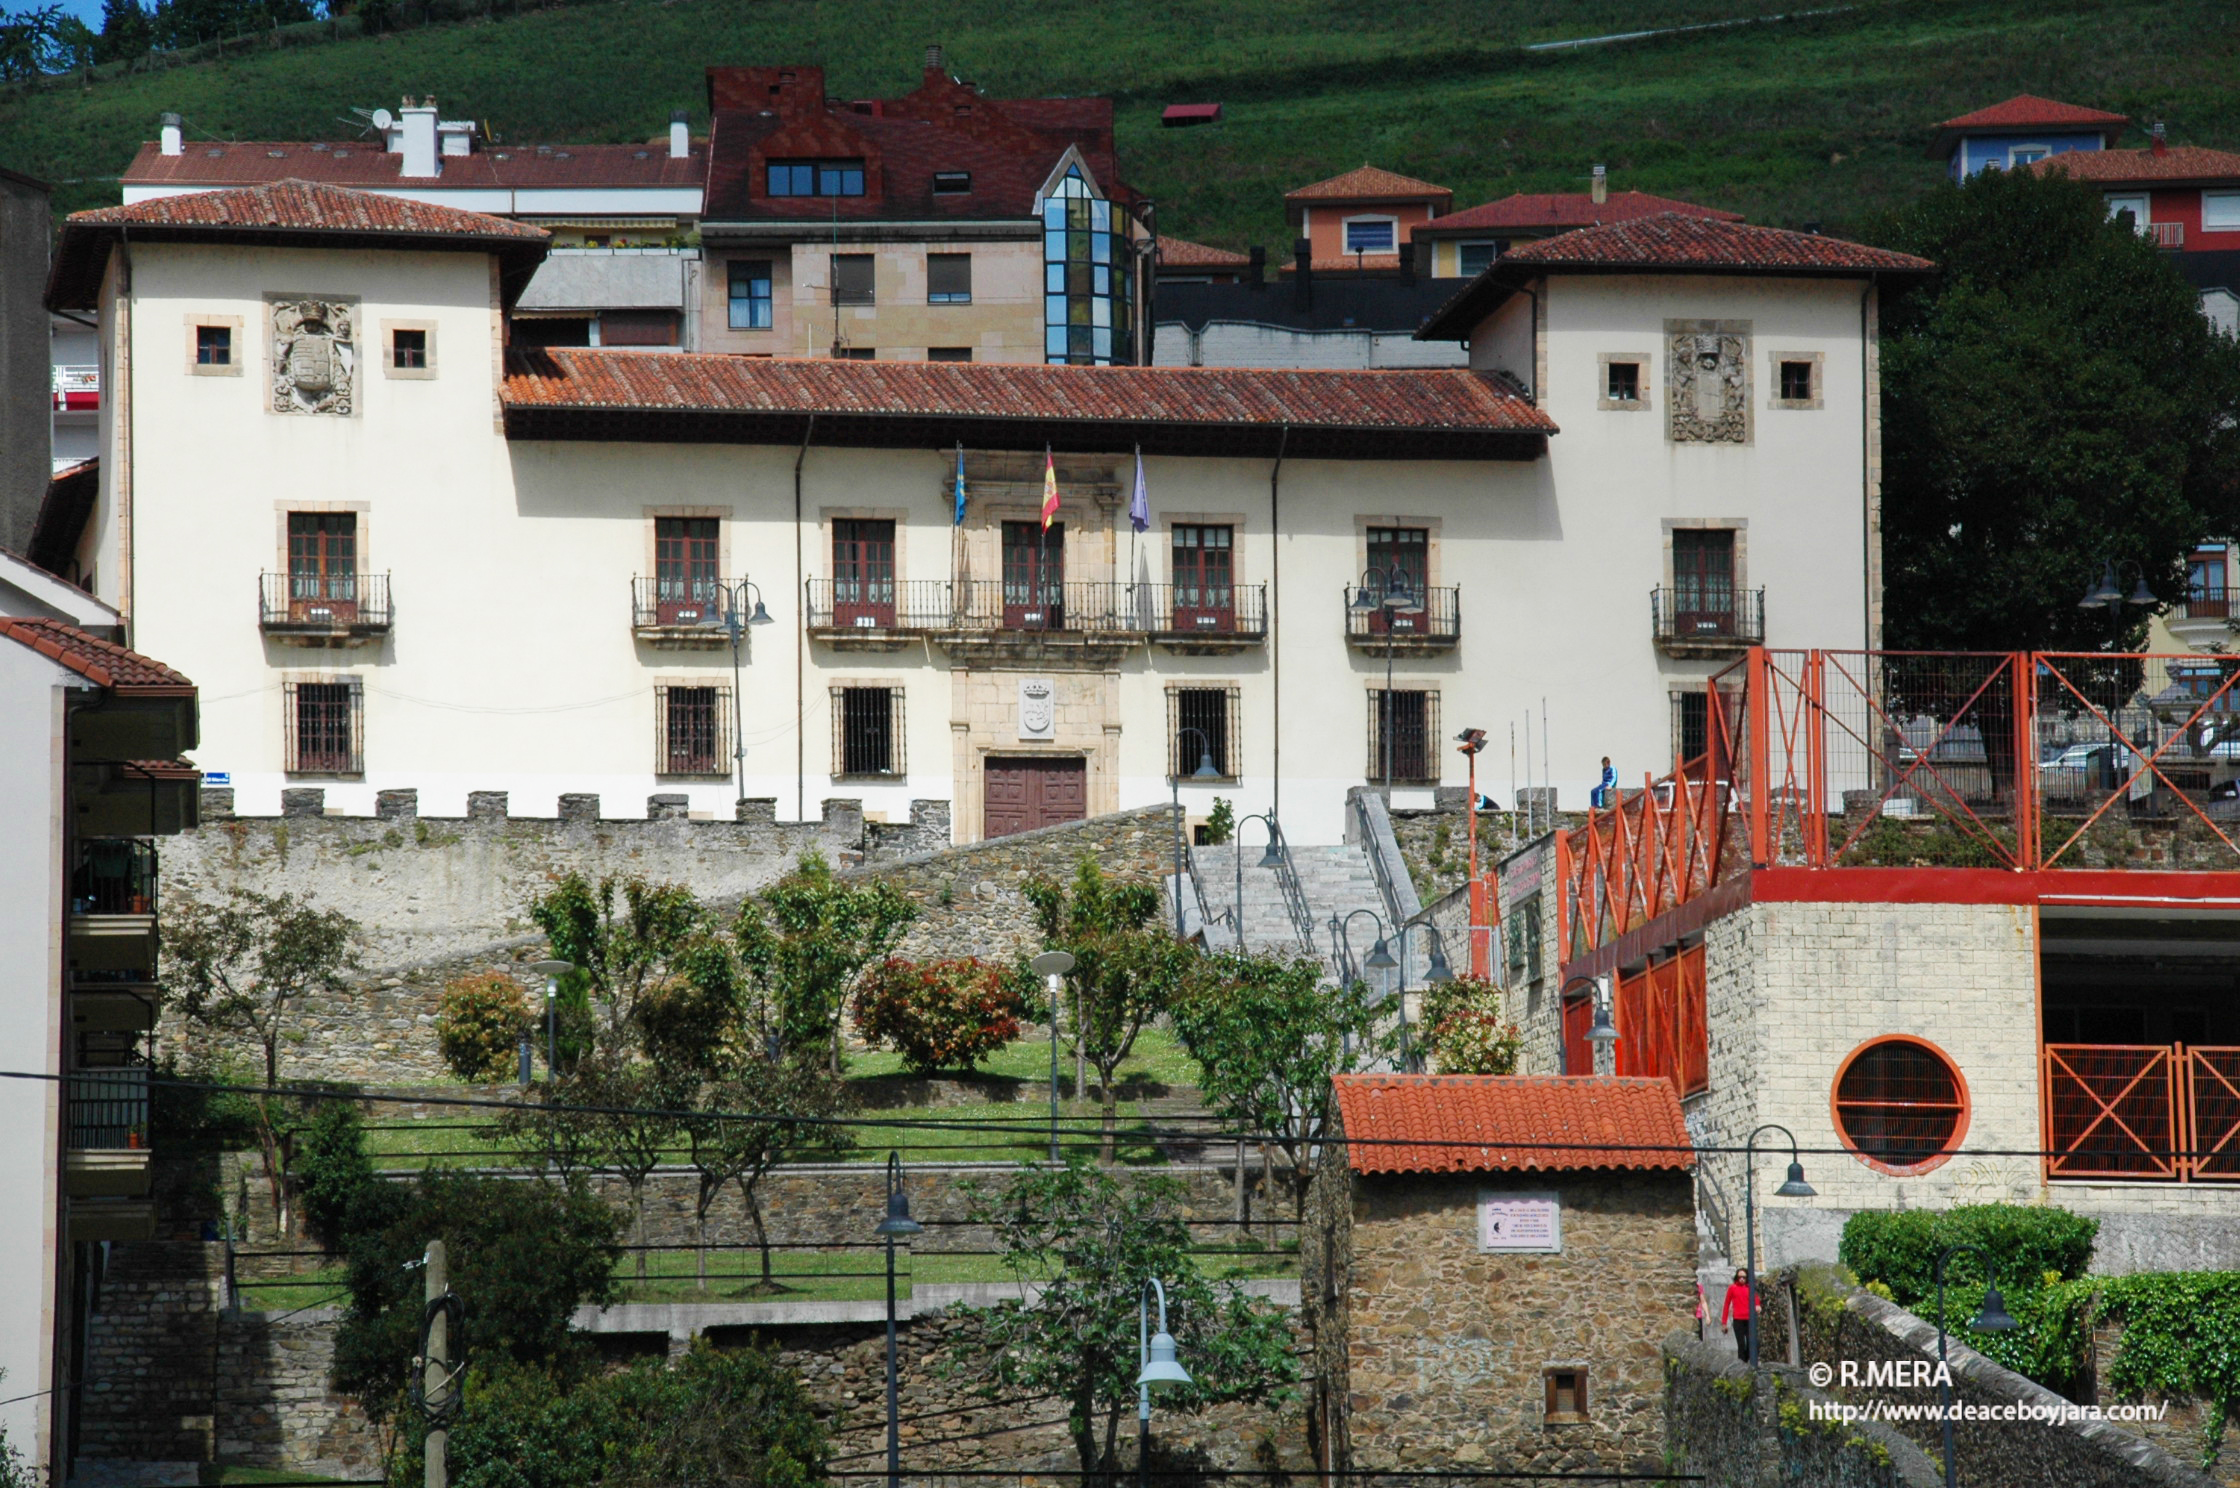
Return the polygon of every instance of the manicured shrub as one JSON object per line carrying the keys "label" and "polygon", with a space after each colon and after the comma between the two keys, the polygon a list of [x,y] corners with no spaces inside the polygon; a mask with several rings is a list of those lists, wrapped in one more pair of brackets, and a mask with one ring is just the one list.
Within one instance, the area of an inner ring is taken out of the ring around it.
{"label": "manicured shrub", "polygon": [[911,1071],[968,1070],[1018,1035],[1024,1005],[1020,993],[994,967],[975,958],[919,962],[892,957],[867,971],[855,997],[854,1017],[857,1030],[871,1045],[892,1047]]}
{"label": "manicured shrub", "polygon": [[439,1003],[436,1030],[441,1058],[456,1075],[472,1084],[504,1081],[514,1072],[520,1039],[530,1026],[532,1011],[526,992],[514,978],[502,972],[492,971],[459,977],[446,984]]}
{"label": "manicured shrub", "polygon": [[1521,1031],[1504,1017],[1500,989],[1485,979],[1459,975],[1451,981],[1429,987],[1423,995],[1420,1034],[1424,1047],[1438,1074],[1506,1075],[1515,1073],[1521,1047]]}
{"label": "manicured shrub", "polygon": [[[1845,1224],[1838,1258],[1863,1281],[1880,1281],[1889,1286],[1899,1305],[1911,1308],[1935,1296],[1935,1258],[1947,1248],[1962,1243],[1982,1246],[1995,1259],[1996,1279],[2004,1293],[2043,1286],[2048,1272],[2061,1281],[2081,1277],[2092,1256],[2099,1221],[2051,1207],[1992,1204],[1960,1207],[1945,1211],[1861,1211]],[[1964,1250],[1946,1264],[1947,1289],[1959,1283],[1979,1286],[1985,1281],[1982,1259]]]}

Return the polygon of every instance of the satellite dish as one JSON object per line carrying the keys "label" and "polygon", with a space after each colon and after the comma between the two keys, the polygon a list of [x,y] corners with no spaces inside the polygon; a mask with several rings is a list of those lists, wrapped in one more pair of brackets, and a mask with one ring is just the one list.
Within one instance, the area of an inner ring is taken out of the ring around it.
{"label": "satellite dish", "polygon": [[392,127],[394,120],[393,115],[385,108],[375,109],[371,116],[371,122],[376,129],[385,131]]}

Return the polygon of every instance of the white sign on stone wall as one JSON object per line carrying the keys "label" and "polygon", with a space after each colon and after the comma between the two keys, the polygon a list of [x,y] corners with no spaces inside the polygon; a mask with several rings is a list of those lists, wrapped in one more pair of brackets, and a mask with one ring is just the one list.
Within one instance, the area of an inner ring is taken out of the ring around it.
{"label": "white sign on stone wall", "polygon": [[1029,677],[1020,679],[1018,686],[1018,737],[1023,740],[1053,740],[1055,736],[1055,692],[1052,680],[1045,677]]}
{"label": "white sign on stone wall", "polygon": [[1559,1253],[1562,1249],[1559,1196],[1553,1192],[1521,1193],[1510,1191],[1480,1191],[1477,1207],[1479,1249],[1491,1252]]}

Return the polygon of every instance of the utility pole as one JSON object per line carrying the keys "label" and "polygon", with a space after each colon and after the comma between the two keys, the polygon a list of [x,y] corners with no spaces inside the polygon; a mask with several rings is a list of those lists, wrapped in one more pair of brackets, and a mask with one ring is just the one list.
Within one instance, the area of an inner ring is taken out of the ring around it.
{"label": "utility pole", "polygon": [[[448,1292],[446,1246],[439,1238],[429,1241],[425,1253],[425,1299],[430,1308],[423,1372],[423,1400],[438,1422],[448,1420],[448,1412],[434,1414],[449,1403],[455,1385],[450,1375],[449,1362],[448,1314],[438,1305]],[[448,1488],[447,1429],[443,1424],[432,1425],[425,1440],[425,1488]]]}

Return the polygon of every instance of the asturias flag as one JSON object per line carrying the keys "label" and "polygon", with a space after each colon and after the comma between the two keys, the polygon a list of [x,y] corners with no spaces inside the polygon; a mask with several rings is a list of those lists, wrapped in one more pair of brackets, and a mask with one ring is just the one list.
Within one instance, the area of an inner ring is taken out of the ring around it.
{"label": "asturias flag", "polygon": [[1046,464],[1043,501],[1041,509],[1042,529],[1047,531],[1059,510],[1060,504],[1053,460],[1050,450],[1046,445]]}
{"label": "asturias flag", "polygon": [[956,458],[954,524],[961,526],[965,518],[967,490],[963,455],[960,441],[957,447]]}

